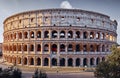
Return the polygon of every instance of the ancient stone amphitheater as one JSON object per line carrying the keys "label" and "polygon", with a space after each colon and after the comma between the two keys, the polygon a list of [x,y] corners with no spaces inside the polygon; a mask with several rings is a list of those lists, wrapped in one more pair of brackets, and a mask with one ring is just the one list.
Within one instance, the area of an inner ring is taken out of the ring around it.
{"label": "ancient stone amphitheater", "polygon": [[114,44],[116,44],[116,40],[117,36],[116,32],[117,28],[117,22],[113,20],[114,21],[111,20],[109,16],[100,13],[89,11],[82,10],[78,9],[43,9],[41,10],[29,11],[16,14],[9,17],[5,19],[4,24],[4,31],[3,36],[4,34],[3,50],[3,54],[4,60],[8,63],[6,64],[11,64],[20,66],[39,67],[50,67],[50,68],[55,66],[66,67],[71,67],[96,66],[99,62],[104,61],[106,56],[110,53],[110,47]]}

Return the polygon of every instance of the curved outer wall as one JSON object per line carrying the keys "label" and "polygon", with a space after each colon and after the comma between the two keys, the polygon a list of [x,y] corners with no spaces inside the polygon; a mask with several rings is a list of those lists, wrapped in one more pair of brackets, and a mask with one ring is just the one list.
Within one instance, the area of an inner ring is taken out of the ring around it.
{"label": "curved outer wall", "polygon": [[115,21],[111,21],[109,17],[109,16],[102,14],[94,12],[81,10],[77,9],[46,9],[42,10],[30,11],[21,13],[8,17],[4,22],[4,31],[3,54],[4,60],[8,62],[8,64],[12,64],[24,66],[33,66],[44,67],[61,66],[65,67],[72,66],[72,67],[83,66],[87,65],[88,66],[95,66],[100,62],[105,60],[106,55],[110,53],[110,47],[114,44],[116,44],[116,40],[117,36],[116,32],[117,28],[117,24]]}

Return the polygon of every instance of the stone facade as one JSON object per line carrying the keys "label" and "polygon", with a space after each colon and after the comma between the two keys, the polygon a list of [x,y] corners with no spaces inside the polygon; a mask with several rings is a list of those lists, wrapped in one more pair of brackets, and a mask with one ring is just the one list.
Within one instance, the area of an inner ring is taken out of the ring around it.
{"label": "stone facade", "polygon": [[95,12],[88,11],[77,9],[42,9],[44,10],[39,10],[23,12],[23,13],[16,14],[7,18],[4,22],[4,35],[3,50],[3,54],[4,60],[5,60],[10,64],[14,64],[24,66],[48,67],[58,66],[65,67],[69,67],[86,66],[84,65],[91,66],[95,66],[100,62],[105,60],[106,55],[110,53],[110,47],[114,44],[116,44],[116,40],[117,36],[116,32],[117,28],[117,22],[115,21],[110,20],[110,17],[106,15]]}

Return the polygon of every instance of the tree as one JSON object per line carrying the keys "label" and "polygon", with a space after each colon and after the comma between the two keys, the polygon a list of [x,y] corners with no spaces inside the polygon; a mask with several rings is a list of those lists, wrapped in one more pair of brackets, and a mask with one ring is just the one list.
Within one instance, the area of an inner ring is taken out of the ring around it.
{"label": "tree", "polygon": [[22,73],[21,70],[17,69],[19,68],[11,67],[9,67],[5,69],[4,70],[0,69],[0,78],[21,78]]}
{"label": "tree", "polygon": [[120,48],[117,48],[117,46],[112,46],[111,51],[112,53],[111,54],[107,56],[107,60],[103,62],[99,63],[95,70],[94,74],[96,78],[119,78],[120,76]]}

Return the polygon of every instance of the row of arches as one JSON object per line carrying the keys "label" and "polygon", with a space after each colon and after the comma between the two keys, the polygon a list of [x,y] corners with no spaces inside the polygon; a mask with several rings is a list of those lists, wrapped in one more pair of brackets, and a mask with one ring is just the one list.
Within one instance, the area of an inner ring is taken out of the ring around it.
{"label": "row of arches", "polygon": [[56,30],[47,31],[49,30],[43,31],[39,30],[37,31],[26,31],[22,32],[24,31],[20,32],[12,33],[8,33],[4,34],[4,40],[10,40],[21,39],[24,38],[25,39],[32,38],[30,39],[39,38],[37,39],[42,38],[76,38],[80,39],[78,38],[87,39],[100,39],[104,40],[104,39],[112,41],[116,41],[115,40],[116,37],[112,34],[100,32],[94,31],[82,31],[82,32],[78,30],[76,31],[71,30],[67,31],[61,30],[60,32]]}
{"label": "row of arches", "polygon": [[36,44],[14,44],[10,45],[12,44],[6,45],[3,46],[5,52],[6,51],[30,51],[45,52],[50,52],[48,51],[53,52],[79,52],[81,51],[86,52],[106,52],[110,51],[110,48],[111,46],[107,44],[108,45],[104,44],[80,44],[76,43],[72,44],[73,43],[65,44],[45,44],[43,45],[38,43]]}
{"label": "row of arches", "polygon": [[42,60],[40,57],[35,58],[35,59],[32,57],[29,58],[25,57],[24,58],[18,57],[19,58],[9,56],[7,57],[6,55],[5,59],[7,62],[20,65],[20,64],[23,65],[29,65],[44,66],[73,66],[71,67],[76,66],[76,67],[79,66],[95,66],[99,64],[99,62],[104,61],[105,61],[105,57],[98,57],[94,58],[96,57],[86,58],[88,57],[82,58],[66,58],[68,59],[64,58],[59,58],[59,60],[56,58],[52,58],[50,59],[47,57]]}

